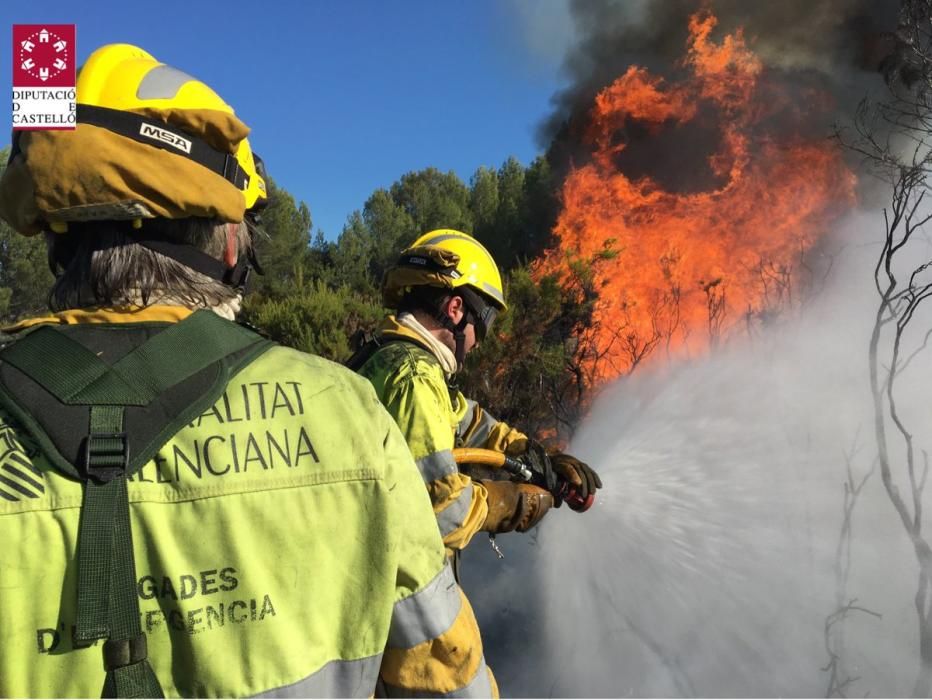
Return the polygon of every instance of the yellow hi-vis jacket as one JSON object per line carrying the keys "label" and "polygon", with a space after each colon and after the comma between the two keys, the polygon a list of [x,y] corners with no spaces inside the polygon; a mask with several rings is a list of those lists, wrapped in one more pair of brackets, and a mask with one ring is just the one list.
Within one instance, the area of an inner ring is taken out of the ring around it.
{"label": "yellow hi-vis jacket", "polygon": [[[232,377],[219,401],[173,436],[128,483],[141,627],[148,637],[149,660],[167,696],[369,697],[380,678],[389,694],[466,697],[498,696],[493,677],[485,664],[477,625],[468,601],[454,581],[418,471],[396,425],[379,404],[369,384],[339,365],[286,348],[274,346]],[[99,697],[104,679],[100,644],[76,649],[72,642],[76,602],[75,548],[83,486],[53,469],[33,439],[6,414],[0,418],[0,697]],[[178,307],[152,307],[137,312],[73,311],[40,320],[47,323],[102,323],[101,332],[117,341],[126,328],[180,321],[190,313]]]}
{"label": "yellow hi-vis jacket", "polygon": [[457,391],[452,396],[439,360],[420,340],[416,333],[401,325],[391,315],[380,330],[379,339],[384,345],[374,352],[357,371],[371,381],[380,400],[398,424],[411,450],[431,498],[441,534],[448,550],[463,549],[482,526],[488,513],[487,492],[484,486],[459,471],[452,454],[454,446],[479,447],[504,452],[510,443],[526,436],[490,415],[476,403]]}

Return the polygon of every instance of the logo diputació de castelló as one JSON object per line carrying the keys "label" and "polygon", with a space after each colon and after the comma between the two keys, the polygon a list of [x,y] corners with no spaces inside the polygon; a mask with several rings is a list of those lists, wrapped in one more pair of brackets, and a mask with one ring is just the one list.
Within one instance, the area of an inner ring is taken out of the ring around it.
{"label": "logo diputaci\u00f3 de castell\u00f3", "polygon": [[12,122],[13,130],[74,129],[76,121],[75,66],[76,55],[75,38],[75,25],[13,25],[13,81]]}

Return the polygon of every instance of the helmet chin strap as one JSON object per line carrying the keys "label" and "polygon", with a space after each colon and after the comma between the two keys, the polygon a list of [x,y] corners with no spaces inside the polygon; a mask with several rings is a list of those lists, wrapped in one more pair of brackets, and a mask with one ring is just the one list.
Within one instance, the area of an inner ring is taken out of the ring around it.
{"label": "helmet chin strap", "polygon": [[[264,273],[256,257],[254,247],[250,246],[246,252],[236,251],[235,238],[235,225],[227,224],[227,246],[222,260],[213,257],[188,244],[180,243],[169,238],[148,234],[134,236],[133,242],[173,259],[198,272],[224,284],[242,293],[246,292],[251,272],[255,270],[259,275]],[[251,227],[249,233],[252,238]]]}
{"label": "helmet chin strap", "polygon": [[469,322],[469,314],[465,313],[459,323],[454,326],[453,331],[455,346],[454,356],[457,364],[457,371],[462,370],[465,358],[465,330],[466,326]]}
{"label": "helmet chin strap", "polygon": [[435,315],[435,316],[442,326],[453,334],[455,345],[454,356],[458,371],[462,370],[464,364],[466,352],[465,345],[466,336],[465,331],[466,327],[472,320],[472,314],[468,309],[464,309],[462,317],[458,323],[454,323],[445,312],[444,308],[447,304],[443,303]]}

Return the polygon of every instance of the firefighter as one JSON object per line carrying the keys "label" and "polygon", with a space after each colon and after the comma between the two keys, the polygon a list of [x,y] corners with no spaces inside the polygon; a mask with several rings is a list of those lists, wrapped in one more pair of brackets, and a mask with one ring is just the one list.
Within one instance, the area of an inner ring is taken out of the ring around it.
{"label": "firefighter", "polygon": [[247,140],[248,129],[210,87],[131,45],[107,45],[92,54],[78,76],[76,130],[18,132],[0,186],[0,215],[22,234],[45,234],[57,278],[50,295],[51,315],[19,323],[0,351],[0,581],[0,697],[315,696],[370,697],[378,686],[390,695],[497,696],[471,607],[453,578],[422,481],[398,427],[379,403],[369,383],[339,365],[280,346],[232,322],[249,268],[255,215],[267,201],[264,171]]}
{"label": "firefighter", "polygon": [[[537,486],[500,480],[475,480],[458,468],[451,451],[456,447],[482,447],[515,456],[542,449],[540,445],[506,423],[499,421],[459,391],[453,383],[467,353],[488,334],[497,314],[506,309],[500,272],[488,251],[470,235],[447,228],[425,233],[401,254],[397,264],[387,272],[382,287],[383,304],[397,313],[388,317],[374,339],[361,348],[348,363],[371,381],[379,398],[399,425],[416,460],[431,499],[444,542],[451,555],[466,547],[476,533],[524,532],[535,526],[555,503],[552,493]],[[601,486],[601,479],[591,467],[566,453],[551,453],[547,464],[576,487],[583,500]]]}

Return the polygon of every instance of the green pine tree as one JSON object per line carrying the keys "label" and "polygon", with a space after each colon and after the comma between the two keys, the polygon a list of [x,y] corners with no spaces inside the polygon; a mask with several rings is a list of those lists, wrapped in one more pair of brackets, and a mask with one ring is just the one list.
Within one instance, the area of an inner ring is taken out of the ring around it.
{"label": "green pine tree", "polygon": [[[18,234],[4,221],[0,220],[0,322],[5,324],[46,311],[48,294],[54,280],[49,268],[45,242],[42,236],[25,237]],[[10,148],[0,149],[0,178],[5,170]]]}

